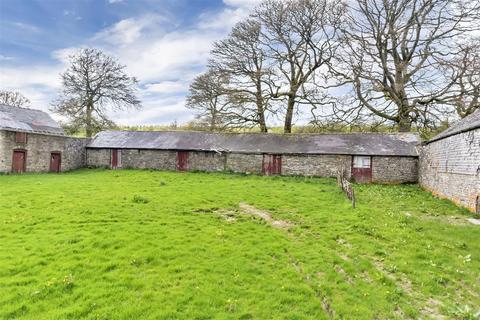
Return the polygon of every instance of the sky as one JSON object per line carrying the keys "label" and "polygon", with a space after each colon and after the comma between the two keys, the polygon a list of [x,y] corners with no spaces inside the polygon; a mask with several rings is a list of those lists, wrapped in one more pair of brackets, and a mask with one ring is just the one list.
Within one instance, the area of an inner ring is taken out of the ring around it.
{"label": "sky", "polygon": [[118,59],[126,68],[126,73],[139,79],[139,94],[143,107],[140,111],[132,110],[110,113],[112,120],[121,125],[136,125],[185,123],[194,118],[193,112],[184,107],[189,84],[194,77],[203,72],[214,41],[224,38],[234,24],[246,16],[260,0],[0,0],[0,89],[18,90],[31,100],[30,107],[48,111],[61,86],[60,75],[68,66],[68,57],[79,48],[86,47],[100,48]]}

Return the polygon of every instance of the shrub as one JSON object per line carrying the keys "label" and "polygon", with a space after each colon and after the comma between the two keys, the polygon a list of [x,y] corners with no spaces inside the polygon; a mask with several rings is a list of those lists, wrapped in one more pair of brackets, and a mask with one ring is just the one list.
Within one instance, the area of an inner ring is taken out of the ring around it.
{"label": "shrub", "polygon": [[145,204],[150,202],[151,201],[147,198],[142,196],[136,195],[135,195],[132,200],[135,203],[141,203]]}

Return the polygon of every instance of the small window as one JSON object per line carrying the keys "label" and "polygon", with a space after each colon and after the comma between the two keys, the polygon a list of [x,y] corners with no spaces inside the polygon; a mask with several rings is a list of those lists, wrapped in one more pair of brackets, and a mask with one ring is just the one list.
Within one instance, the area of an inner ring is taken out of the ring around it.
{"label": "small window", "polygon": [[27,142],[27,133],[21,132],[16,132],[15,135],[15,142],[17,143],[21,143],[26,144]]}
{"label": "small window", "polygon": [[353,168],[371,168],[371,157],[367,156],[354,156],[353,163]]}

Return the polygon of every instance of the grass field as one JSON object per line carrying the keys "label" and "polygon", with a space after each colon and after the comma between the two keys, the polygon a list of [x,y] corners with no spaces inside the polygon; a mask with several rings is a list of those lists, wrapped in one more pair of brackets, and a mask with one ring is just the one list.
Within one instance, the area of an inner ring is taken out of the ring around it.
{"label": "grass field", "polygon": [[[244,176],[240,175],[143,171],[110,171],[82,170],[66,174],[46,175],[0,176],[0,319],[7,319],[278,319],[337,319],[444,318],[473,319],[480,310],[480,228],[467,222],[470,213],[446,201],[438,200],[415,185],[383,186],[374,185],[356,186],[358,207],[353,210],[332,179],[317,179]],[[272,219],[286,222],[280,226],[253,215],[252,211],[271,215]]]}

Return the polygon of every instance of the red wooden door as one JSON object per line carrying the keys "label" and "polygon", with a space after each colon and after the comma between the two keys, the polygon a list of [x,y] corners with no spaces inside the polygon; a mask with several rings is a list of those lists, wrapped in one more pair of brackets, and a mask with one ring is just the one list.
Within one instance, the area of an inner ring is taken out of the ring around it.
{"label": "red wooden door", "polygon": [[282,159],[281,155],[276,155],[264,154],[263,156],[262,173],[267,176],[272,175],[281,175]]}
{"label": "red wooden door", "polygon": [[53,152],[51,153],[50,162],[50,172],[56,172],[56,173],[60,172],[61,168],[61,154],[58,152]]}
{"label": "red wooden door", "polygon": [[14,150],[13,154],[12,165],[12,172],[17,173],[22,173],[26,171],[26,151],[22,150]]}
{"label": "red wooden door", "polygon": [[188,171],[188,162],[189,152],[187,151],[178,151],[177,154],[177,159],[176,157],[177,162],[176,167],[177,171]]}
{"label": "red wooden door", "polygon": [[118,166],[118,150],[116,149],[112,149],[111,152],[111,167],[112,169],[116,169]]}
{"label": "red wooden door", "polygon": [[354,156],[352,160],[352,177],[355,182],[360,183],[368,183],[372,182],[372,166],[371,157],[367,156]]}

